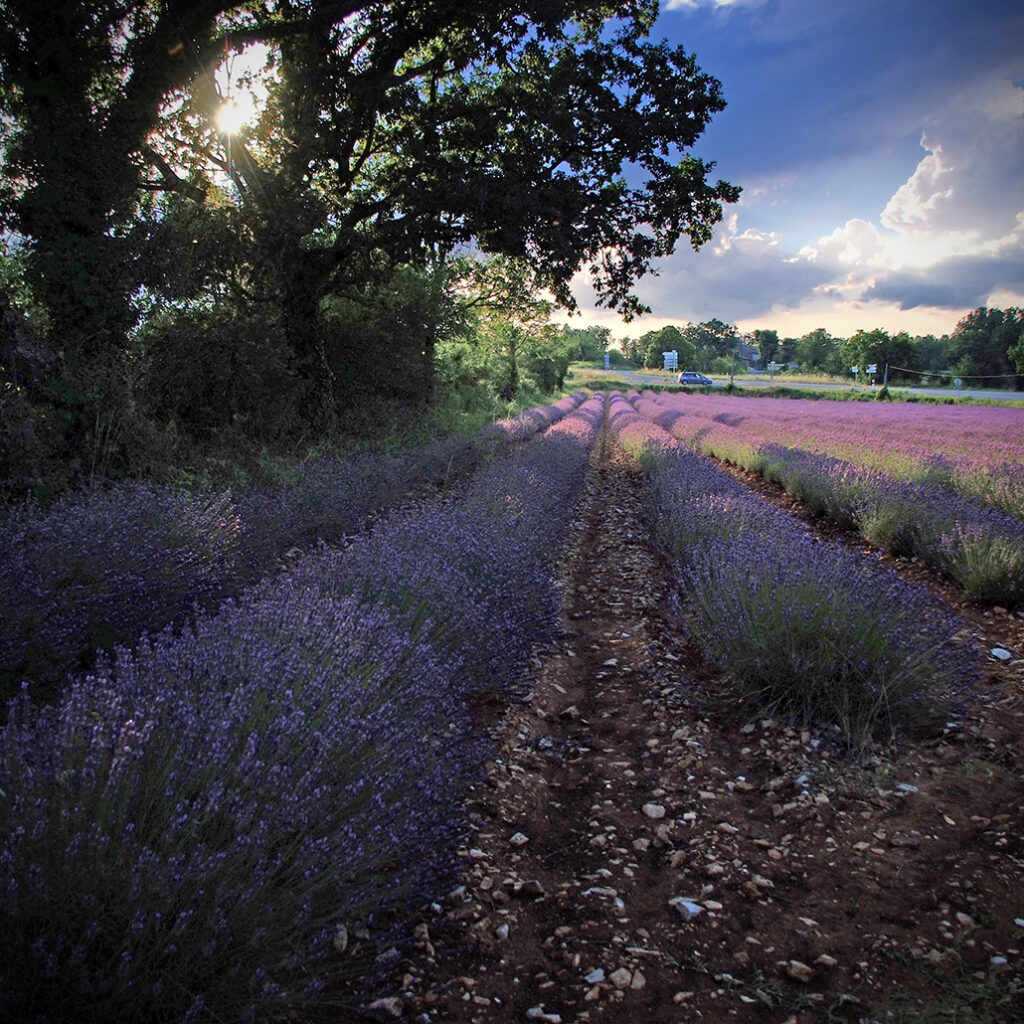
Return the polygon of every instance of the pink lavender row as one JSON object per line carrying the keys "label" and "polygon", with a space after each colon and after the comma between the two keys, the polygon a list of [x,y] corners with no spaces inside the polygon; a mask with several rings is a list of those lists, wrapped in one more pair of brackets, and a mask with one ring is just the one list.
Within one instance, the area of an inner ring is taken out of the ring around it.
{"label": "pink lavender row", "polygon": [[344,460],[320,458],[300,466],[297,480],[282,489],[253,488],[234,494],[195,495],[153,484],[133,483],[66,496],[46,510],[26,503],[0,519],[0,697],[12,695],[26,678],[36,683],[44,696],[61,683],[68,672],[86,667],[93,651],[131,642],[143,631],[154,631],[186,616],[195,607],[208,607],[272,571],[284,551],[362,530],[369,515],[406,495],[477,467],[506,442],[519,441],[562,418],[587,397],[581,392],[471,437],[440,437],[396,453],[361,453]]}
{"label": "pink lavender row", "polygon": [[858,403],[705,395],[679,396],[661,395],[662,404],[686,409],[692,414],[741,429],[761,440],[837,458],[914,481],[940,484],[969,498],[986,503],[1024,519],[1024,406],[936,406],[908,403]]}
{"label": "pink lavender row", "polygon": [[645,394],[633,396],[633,405],[644,416],[663,425],[675,437],[700,450],[740,465],[780,484],[789,494],[881,547],[901,555],[915,557],[955,582],[971,598],[1012,608],[1024,607],[1024,522],[997,509],[966,498],[937,484],[899,480],[875,468],[858,466],[839,459],[763,441],[759,435],[731,421],[731,415],[720,411],[713,421],[707,418],[708,407],[693,413],[679,402]]}
{"label": "pink lavender row", "polygon": [[473,731],[468,699],[483,690],[509,693],[520,683],[531,646],[549,635],[555,620],[554,563],[568,536],[589,455],[604,417],[602,395],[474,476],[464,498],[386,517],[344,551],[311,550],[286,575],[260,584],[179,632],[167,630],[101,659],[93,676],[75,678],[52,705],[13,700],[0,738],[0,1016],[3,1020],[67,1022],[87,1008],[89,1022],[311,1019],[359,1016],[412,930],[415,908],[447,891],[454,877],[457,844],[469,836],[463,797],[490,752]]}
{"label": "pink lavender row", "polygon": [[580,391],[546,406],[532,408],[524,411],[517,416],[500,420],[484,428],[481,432],[482,437],[493,434],[509,441],[523,440],[535,433],[558,421],[575,409],[588,397],[588,392]]}
{"label": "pink lavender row", "polygon": [[907,583],[875,562],[811,536],[796,519],[773,506],[643,416],[621,395],[612,395],[610,423],[620,442],[637,454],[645,470],[645,500],[652,536],[674,563],[678,587],[677,607],[684,625],[718,663],[751,714],[779,713],[835,733],[855,748],[876,739],[889,740],[896,732],[942,722],[966,699],[976,678],[976,655],[955,638],[962,625],[954,616],[937,610],[924,589]]}

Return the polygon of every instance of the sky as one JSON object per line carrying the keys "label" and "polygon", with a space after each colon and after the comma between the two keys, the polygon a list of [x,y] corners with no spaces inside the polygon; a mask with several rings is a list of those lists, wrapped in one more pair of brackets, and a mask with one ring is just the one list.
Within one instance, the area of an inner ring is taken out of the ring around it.
{"label": "sky", "polygon": [[914,335],[951,333],[962,316],[979,306],[1024,308],[1024,4],[1017,0],[665,0],[651,35],[694,52],[701,69],[720,80],[727,108],[716,115],[692,152],[716,164],[709,180],[724,179],[744,189],[739,203],[728,205],[711,241],[695,254],[685,239],[636,289],[653,313],[629,324],[594,303],[594,292],[581,274],[573,289],[581,310],[573,325],[606,324],[615,338],[717,318],[741,330],[776,329],[782,337],[799,337],[821,326],[838,338],[877,328]]}

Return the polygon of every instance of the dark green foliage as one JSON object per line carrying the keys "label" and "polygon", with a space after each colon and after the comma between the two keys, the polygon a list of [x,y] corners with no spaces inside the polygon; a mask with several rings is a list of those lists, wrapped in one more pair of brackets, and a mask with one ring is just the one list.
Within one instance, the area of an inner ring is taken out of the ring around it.
{"label": "dark green foliage", "polygon": [[649,332],[641,337],[639,342],[643,356],[643,366],[654,368],[661,368],[664,362],[663,353],[667,351],[676,351],[679,369],[684,370],[694,368],[698,362],[698,354],[696,346],[675,326],[667,326],[657,331]]}
{"label": "dark green foliage", "polygon": [[0,378],[0,506],[32,490],[44,500],[52,489],[59,489],[69,483],[66,473],[62,472],[55,451],[57,446],[44,408],[32,399],[25,389],[14,385],[11,381]]}
{"label": "dark green foliage", "polygon": [[569,359],[564,355],[560,354],[536,355],[527,361],[526,368],[536,381],[542,391],[549,394],[561,389],[564,385],[565,378],[569,365]]}
{"label": "dark green foliage", "polygon": [[761,367],[767,367],[769,363],[774,360],[780,345],[780,341],[777,331],[766,329],[758,329],[753,332],[754,343],[757,347]]}
{"label": "dark green foliage", "polygon": [[[587,362],[601,360],[611,344],[611,333],[609,327],[593,326],[582,328],[574,328],[564,324],[559,329],[569,360]],[[613,358],[618,354],[613,352]]]}
{"label": "dark green foliage", "polygon": [[433,333],[414,307],[385,312],[368,323],[335,321],[326,323],[323,328],[328,364],[334,375],[340,400],[338,414],[344,424],[353,425],[352,413],[380,401],[384,406],[411,407],[427,405],[433,394]]}
{"label": "dark green foliage", "polygon": [[[8,0],[0,30],[0,113],[6,129],[0,223],[24,241],[26,283],[64,357],[61,383],[50,395],[82,474],[99,461],[124,462],[135,395],[125,390],[124,363],[135,325],[156,306],[229,308],[243,325],[258,320],[278,325],[284,340],[277,359],[301,384],[294,409],[307,426],[330,427],[340,405],[367,392],[398,403],[429,395],[430,338],[404,310],[393,321],[329,316],[332,301],[364,301],[366,289],[390,280],[398,266],[432,266],[472,239],[486,251],[524,260],[537,281],[571,306],[570,283],[581,266],[590,269],[600,301],[629,317],[641,309],[634,283],[685,237],[695,248],[704,243],[739,189],[707,178],[714,166],[687,154],[723,103],[718,82],[701,71],[692,55],[646,38],[659,6],[647,0],[600,5],[576,1],[423,5],[412,0],[309,0],[297,9],[271,2],[125,5],[114,0]],[[218,68],[259,42],[275,65],[259,120],[229,136],[218,128]],[[174,394],[163,368],[159,398],[190,412],[190,430],[211,430],[252,396],[231,396],[227,410],[214,410],[205,391]],[[374,346],[378,364],[400,362],[406,370],[400,380],[367,368],[364,345]],[[260,352],[247,392],[260,393],[268,363]],[[111,417],[119,429],[98,436],[96,418]],[[560,378],[557,364],[536,370],[545,383]],[[224,365],[219,356],[207,362],[216,381]],[[228,363],[242,342],[227,337]],[[192,352],[186,328],[176,343]]]}
{"label": "dark green foliage", "polygon": [[[842,348],[845,358],[847,373],[852,366],[858,366],[858,380],[864,382],[872,379],[883,382],[886,366],[906,368],[912,367],[915,359],[912,340],[904,331],[892,336],[881,328],[871,331],[859,331],[843,344]],[[869,373],[866,368],[873,364],[877,369]]]}
{"label": "dark green foliage", "polygon": [[446,343],[440,351],[441,376],[446,380],[486,385],[504,402],[514,402],[524,385],[536,387],[542,394],[551,394],[563,385],[572,358],[586,341],[597,346],[596,338],[607,338],[607,332],[575,331],[550,324],[552,304],[538,295],[538,280],[526,262],[503,257],[485,259],[460,259],[453,264],[456,315],[451,319],[453,336],[461,341]]}
{"label": "dark green foliage", "polygon": [[251,438],[272,440],[295,431],[298,384],[293,364],[280,327],[261,318],[244,319],[209,311],[180,314],[146,330],[140,340],[146,369],[142,399],[150,415],[162,423],[172,422],[193,439],[203,439],[232,428]]}
{"label": "dark green foliage", "polygon": [[1017,365],[1011,352],[1024,350],[1024,309],[1011,308],[1004,310],[981,307],[969,314],[958,323],[951,337],[950,363],[961,378],[976,378],[969,383],[985,386],[1000,386],[1020,388],[1024,385],[1024,364]]}

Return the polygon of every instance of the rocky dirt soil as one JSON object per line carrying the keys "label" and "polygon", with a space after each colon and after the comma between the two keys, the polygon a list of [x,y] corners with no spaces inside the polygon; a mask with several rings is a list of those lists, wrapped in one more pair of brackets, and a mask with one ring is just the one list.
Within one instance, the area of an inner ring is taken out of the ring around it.
{"label": "rocky dirt soil", "polygon": [[[394,995],[375,1004],[370,1017],[456,1024],[503,1022],[741,1022],[1024,1021],[1024,618],[971,607],[913,563],[900,563],[901,572],[927,581],[937,600],[957,603],[979,643],[986,668],[986,691],[965,719],[940,732],[853,756],[828,736],[780,721],[743,718],[700,644],[669,612],[670,574],[645,537],[635,466],[605,437],[592,464],[574,553],[565,565],[563,621],[556,643],[537,657],[528,698],[510,709],[481,707],[481,727],[494,731],[499,749],[474,797],[475,832],[464,850],[464,883],[428,911],[419,929],[420,948],[397,972]],[[788,503],[769,486],[748,480],[771,500]]]}

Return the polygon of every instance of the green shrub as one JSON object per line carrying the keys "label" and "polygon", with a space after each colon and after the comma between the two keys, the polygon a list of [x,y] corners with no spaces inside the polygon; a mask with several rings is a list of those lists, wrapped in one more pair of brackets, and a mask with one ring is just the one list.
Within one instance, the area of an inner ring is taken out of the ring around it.
{"label": "green shrub", "polygon": [[298,385],[281,326],[262,318],[247,319],[215,311],[179,313],[173,320],[159,322],[147,329],[139,341],[146,370],[140,398],[145,409],[156,422],[177,424],[191,439],[204,439],[232,430],[251,438],[276,439],[295,430]]}

